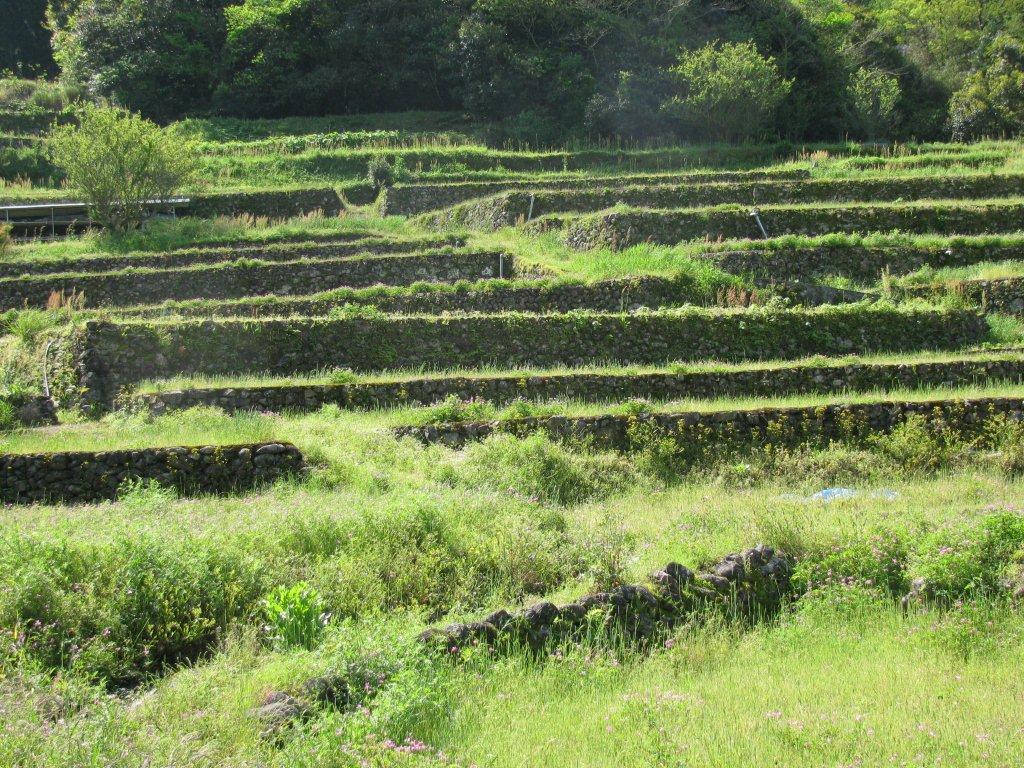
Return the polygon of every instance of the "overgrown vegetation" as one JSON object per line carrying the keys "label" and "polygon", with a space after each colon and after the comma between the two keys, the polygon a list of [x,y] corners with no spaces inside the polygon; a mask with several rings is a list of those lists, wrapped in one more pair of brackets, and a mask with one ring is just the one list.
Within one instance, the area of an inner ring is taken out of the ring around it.
{"label": "overgrown vegetation", "polygon": [[91,217],[100,225],[120,233],[136,228],[143,222],[151,207],[165,204],[193,178],[194,160],[191,148],[175,139],[153,123],[123,110],[88,106],[83,109],[76,124],[54,128],[48,139],[49,148],[56,165],[65,171],[70,184],[88,203]]}
{"label": "overgrown vegetation", "polygon": [[[954,135],[993,135],[1021,129],[998,80],[1012,77],[1014,51],[1024,31],[1018,3],[959,0],[939,11],[921,0],[888,0],[868,6],[842,0],[826,3],[761,0],[732,7],[705,1],[683,4],[661,0],[627,8],[616,2],[446,2],[431,0],[401,3],[248,0],[234,4],[219,0],[198,5],[177,0],[137,5],[120,0],[89,0],[50,7],[53,52],[65,79],[160,120],[213,110],[252,118],[408,110],[463,110],[496,124],[489,137],[544,144],[587,135],[620,139],[697,138],[707,127],[673,119],[660,109],[679,87],[677,61],[719,41],[729,50],[756,49],[758,55],[775,59],[784,81],[794,80],[767,132],[799,140],[877,135],[883,129],[894,137],[934,138],[945,133],[947,114]],[[19,14],[36,20],[11,31],[13,62],[2,67],[40,74],[54,69],[39,19],[39,1]],[[760,117],[759,99],[772,88],[758,92],[738,88],[729,96],[734,105],[742,99]]]}

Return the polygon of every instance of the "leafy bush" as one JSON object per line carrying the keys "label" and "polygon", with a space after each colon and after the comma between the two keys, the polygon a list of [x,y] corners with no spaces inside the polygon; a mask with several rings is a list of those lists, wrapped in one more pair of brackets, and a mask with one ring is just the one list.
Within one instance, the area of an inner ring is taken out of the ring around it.
{"label": "leafy bush", "polygon": [[663,104],[663,110],[677,122],[684,136],[709,140],[735,142],[752,138],[764,132],[775,110],[790,92],[793,82],[782,78],[774,58],[762,56],[753,42],[709,44],[695,51],[682,53],[676,66],[672,68],[678,92]]}
{"label": "leafy bush", "polygon": [[0,542],[0,626],[13,630],[14,648],[50,669],[70,668],[112,685],[130,684],[177,664],[198,659],[209,650],[230,623],[252,612],[263,589],[258,569],[239,552],[191,542],[143,537],[125,538],[103,546],[39,540],[24,536],[8,536]]}
{"label": "leafy bush", "polygon": [[124,232],[140,225],[146,216],[146,200],[166,201],[191,180],[195,171],[194,155],[189,146],[148,120],[121,109],[90,106],[83,109],[79,125],[56,126],[51,132],[48,143],[53,162],[66,173],[69,182],[89,203],[91,217],[101,225],[117,232]]}
{"label": "leafy bush", "polygon": [[895,531],[883,530],[873,534],[867,539],[855,539],[841,543],[823,552],[811,553],[800,559],[793,576],[794,587],[799,591],[805,592],[838,584],[847,586],[856,585],[870,589],[882,591],[892,597],[902,597],[907,591],[906,569],[908,554],[907,543],[902,535]]}
{"label": "leafy bush", "polygon": [[6,224],[0,224],[0,259],[4,258],[7,254],[13,242],[11,226]]}
{"label": "leafy bush", "polygon": [[897,108],[902,94],[898,79],[881,71],[861,67],[853,76],[850,91],[856,118],[864,135],[871,140],[891,135],[897,121]]}
{"label": "leafy bush", "polygon": [[929,423],[921,414],[911,414],[905,422],[888,434],[869,437],[869,445],[901,468],[910,473],[933,472],[950,464],[964,448],[959,436],[952,431],[944,431]]}
{"label": "leafy bush", "polygon": [[973,594],[990,595],[1000,591],[1014,563],[1024,555],[1024,515],[1013,512],[1001,512],[988,515],[967,526],[947,527],[925,538],[915,549],[910,558],[909,571],[911,577],[923,579],[928,597],[955,600]]}
{"label": "leafy bush", "polygon": [[510,492],[545,504],[568,505],[605,497],[628,487],[640,478],[625,459],[614,455],[570,450],[541,434],[534,434],[521,439],[509,435],[499,434],[467,447],[463,462],[456,466],[446,466],[439,470],[439,478],[450,483],[474,487],[483,486],[497,491]]}
{"label": "leafy bush", "polygon": [[381,156],[376,156],[369,160],[366,180],[375,190],[379,191],[394,185],[395,181],[395,173],[393,167],[385,157]]}
{"label": "leafy bush", "polygon": [[291,648],[296,647],[310,649],[317,645],[330,618],[318,593],[307,583],[303,582],[290,587],[278,586],[265,598],[262,604],[267,633],[272,643],[278,648]]}

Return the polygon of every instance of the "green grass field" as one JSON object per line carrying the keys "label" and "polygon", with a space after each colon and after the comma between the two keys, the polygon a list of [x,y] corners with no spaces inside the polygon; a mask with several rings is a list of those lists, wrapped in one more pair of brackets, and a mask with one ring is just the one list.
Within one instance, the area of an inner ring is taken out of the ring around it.
{"label": "green grass field", "polygon": [[[399,183],[502,181],[528,189],[590,190],[588,180],[701,170],[808,171],[810,179],[974,179],[1024,170],[1020,141],[908,145],[578,146],[542,151],[486,147],[475,126],[454,113],[411,115],[271,120],[193,119],[174,125],[176,135],[198,142],[206,191],[326,185],[361,195],[337,217],[240,216],[152,221],[136,232],[10,243],[0,253],[0,290],[38,286],[41,300],[0,314],[0,478],[12,485],[36,481],[16,468],[28,455],[95,452],[290,442],[303,451],[306,473],[232,494],[187,493],[140,470],[105,501],[59,500],[83,479],[52,456],[41,461],[59,478],[49,503],[0,505],[0,766],[15,768],[348,768],[404,766],[704,768],[714,766],[1017,766],[1024,751],[1024,619],[1024,427],[1011,416],[908,418],[891,428],[795,442],[776,432],[711,441],[692,453],[655,433],[620,451],[600,449],[598,435],[560,442],[543,433],[492,436],[459,449],[395,438],[396,427],[501,419],[753,410],[774,407],[1024,398],[1019,376],[963,378],[956,366],[1020,365],[1024,333],[1020,315],[947,290],[954,281],[1021,276],[1024,229],[1011,220],[968,234],[957,223],[987,202],[958,197],[900,231],[841,231],[833,218],[858,207],[922,211],[924,203],[886,192],[885,199],[786,206],[794,218],[814,209],[819,219],[763,239],[724,239],[702,229],[688,240],[579,249],[523,220],[493,231],[378,214],[365,179],[370,158],[388,156]],[[763,543],[784,553],[792,570],[778,609],[745,610],[737,592],[722,593],[637,640],[604,607],[587,614],[587,630],[528,647],[496,640],[439,652],[417,638],[426,629],[642,584],[672,561],[707,576],[724,557]],[[321,404],[226,410],[206,406],[151,413],[143,398],[194,388],[221,391],[376,386],[400,393],[385,406]],[[624,293],[619,309],[522,310],[519,294],[645,276],[675,280],[674,310],[632,306]],[[632,394],[643,376],[760,376],[758,387],[639,399]],[[508,254],[514,274],[429,272],[429,253]],[[628,352],[645,364],[624,365],[612,354],[629,334],[665,318],[694,318],[708,339],[644,336]],[[331,269],[372,258],[408,265],[380,286],[347,286]],[[47,199],[66,194],[53,182],[4,173],[0,200]],[[47,386],[60,393],[59,424],[23,425],[23,406]],[[911,377],[907,383],[851,386],[837,376],[845,368],[884,368]],[[441,387],[460,380],[505,382],[502,397],[446,397]],[[681,362],[668,345],[707,341],[724,318],[718,352]],[[376,305],[417,296],[444,297],[443,310],[383,311]],[[148,333],[123,347],[89,334],[109,322]],[[494,365],[527,332],[535,365]],[[564,378],[558,396],[522,397],[526,379]],[[120,284],[111,303],[66,288]],[[435,336],[388,336],[413,316]],[[179,288],[146,302],[141,286],[166,279]],[[266,275],[241,295],[226,275]],[[580,381],[615,377],[620,389],[587,390]],[[351,371],[344,361],[370,351],[374,368]],[[437,365],[405,365],[428,345]],[[486,311],[466,307],[482,294],[500,303]],[[418,405],[399,394],[406,388],[432,393]],[[798,371],[815,386],[784,385]],[[746,200],[708,211],[747,210]]]}

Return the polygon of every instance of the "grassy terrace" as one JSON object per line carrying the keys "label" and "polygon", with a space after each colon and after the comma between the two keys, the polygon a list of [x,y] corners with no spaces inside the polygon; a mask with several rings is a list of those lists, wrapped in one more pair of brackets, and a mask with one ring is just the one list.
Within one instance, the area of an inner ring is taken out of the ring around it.
{"label": "grassy terrace", "polygon": [[[796,168],[811,169],[815,175],[828,176],[903,172],[928,175],[946,174],[973,169],[1020,169],[1020,142],[987,142],[966,148],[940,144],[868,149],[851,144],[793,146],[789,144],[739,147],[713,146],[674,147],[657,149],[611,149],[604,147],[582,147],[574,150],[533,152],[495,149],[469,143],[459,130],[422,131],[370,129],[346,137],[333,131],[266,136],[240,141],[214,128],[183,128],[183,134],[203,139],[199,146],[206,190],[236,191],[326,184],[357,189],[359,198],[368,194],[361,186],[369,160],[382,153],[393,161],[401,160],[411,180],[502,180],[524,175],[575,172],[599,175],[631,170],[746,169],[789,161]],[[63,190],[8,179],[0,191],[0,199],[11,201],[47,200],[66,196]]]}
{"label": "grassy terrace", "polygon": [[651,403],[555,401],[526,407],[517,403],[505,408],[490,408],[485,404],[474,404],[462,410],[443,404],[433,408],[395,409],[389,412],[387,418],[394,426],[416,426],[424,424],[442,424],[453,413],[458,417],[452,421],[514,421],[521,418],[620,416],[635,415],[639,413],[715,413],[729,411],[750,411],[764,409],[795,409],[814,408],[831,404],[858,404],[970,400],[986,398],[1024,398],[1024,384],[995,381],[960,387],[930,387],[852,392],[836,394],[805,394],[774,397],[725,397],[710,399],[685,398]]}
{"label": "grassy terrace", "polygon": [[[462,421],[500,421],[525,417],[621,415],[638,414],[637,403],[591,403],[568,401],[555,401],[533,405],[515,404],[507,409],[476,402],[468,406],[401,407],[379,412],[343,412],[332,408],[307,416],[277,416],[258,414],[225,415],[216,409],[195,409],[180,415],[161,416],[149,419],[118,415],[72,425],[56,433],[51,430],[29,430],[0,436],[0,453],[29,453],[53,451],[103,451],[155,446],[223,444],[228,445],[287,440],[315,457],[323,453],[315,438],[324,434],[316,429],[334,423],[348,431],[377,432],[387,428]],[[993,382],[963,387],[930,387],[917,389],[848,393],[841,395],[801,395],[771,398],[682,399],[644,405],[640,412],[667,413],[740,411],[767,408],[805,408],[837,403],[912,402],[990,398],[1024,398],[1024,384]]]}
{"label": "grassy terrace", "polygon": [[454,368],[443,370],[415,370],[361,373],[345,369],[327,369],[294,376],[263,376],[247,374],[216,377],[177,377],[140,382],[134,390],[140,393],[154,393],[173,390],[198,389],[281,387],[308,385],[327,385],[366,384],[459,378],[484,379],[506,378],[516,380],[532,377],[572,377],[582,375],[601,375],[630,377],[654,374],[729,373],[748,371],[770,371],[805,368],[820,369],[825,372],[832,367],[861,365],[868,366],[911,365],[925,363],[942,363],[966,360],[976,361],[1013,360],[1024,359],[1024,347],[1009,346],[970,350],[955,353],[930,351],[875,355],[851,355],[836,357],[812,357],[799,360],[771,360],[743,362],[703,361],[655,366],[598,365],[581,367],[555,367],[547,368],[525,367],[502,368],[494,367]]}
{"label": "grassy terrace", "polygon": [[[901,298],[900,289],[976,278],[1024,276],[1024,197],[905,202],[761,207],[769,232],[807,232],[761,240],[757,231],[717,231],[706,222],[731,217],[756,228],[740,205],[685,211],[687,231],[642,233],[674,245],[599,239],[598,247],[576,250],[557,231],[429,229],[409,218],[375,218],[364,176],[375,153],[405,160],[402,184],[554,186],[571,190],[716,172],[810,172],[812,185],[962,184],[1024,172],[1022,142],[972,144],[688,147],[643,150],[594,147],[534,152],[483,147],[473,125],[454,114],[280,120],[188,120],[175,129],[199,141],[210,190],[330,184],[360,203],[336,218],[159,221],[119,239],[101,235],[15,245],[0,256],[0,274],[42,287],[82,279],[121,285],[114,309],[87,291],[84,309],[12,311],[0,315],[0,455],[288,441],[304,451],[309,473],[244,493],[183,498],[158,484],[128,483],[110,503],[0,507],[0,767],[65,768],[253,768],[423,768],[839,766],[1017,766],[1024,743],[1024,623],[1020,601],[1024,595],[1024,425],[982,414],[975,425],[912,418],[866,435],[850,430],[831,442],[812,432],[719,441],[689,452],[651,437],[622,450],[501,432],[458,450],[394,437],[398,428],[530,418],[660,414],[1006,398],[1024,404],[1024,325],[1017,319]],[[415,638],[426,628],[642,582],[670,561],[700,570],[761,541],[793,556],[792,587],[779,614],[745,619],[733,603],[702,607],[644,647],[602,630],[543,652],[429,654]],[[450,244],[467,253],[508,253],[516,264],[514,279],[344,287],[340,278],[306,291],[298,273],[344,263],[414,263]],[[647,275],[674,281],[680,310],[589,312],[585,293],[560,312],[454,312],[461,302],[506,301]],[[306,387],[426,393],[430,405],[327,402],[296,409],[199,407],[151,413],[144,398],[193,389],[232,393]],[[61,408],[61,426],[9,429],[11,395],[38,391],[46,339],[66,332],[74,339],[49,357],[51,386],[121,395],[102,416]],[[310,647],[286,646],[270,628],[280,617],[265,602],[278,586],[314,589],[313,623],[331,617]],[[344,686],[345,703],[318,703],[273,735],[255,713],[273,690],[307,699],[307,680],[326,676]],[[809,310],[765,288],[772,279],[868,289],[883,300]],[[691,376],[715,385],[690,396],[637,394],[637,381]],[[612,210],[582,222],[669,216],[679,210]],[[476,396],[481,381],[539,397]],[[192,300],[190,280],[234,297]],[[15,185],[0,191],[45,196],[55,190]],[[432,396],[463,380],[469,397]],[[165,279],[170,288],[154,298],[140,288]]]}

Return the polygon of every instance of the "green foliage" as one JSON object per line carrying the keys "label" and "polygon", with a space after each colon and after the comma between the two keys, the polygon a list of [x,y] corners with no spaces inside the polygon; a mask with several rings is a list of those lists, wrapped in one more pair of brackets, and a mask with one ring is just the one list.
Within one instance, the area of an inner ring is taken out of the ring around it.
{"label": "green foliage", "polygon": [[1013,565],[1019,564],[1024,553],[1024,517],[1018,512],[996,512],[964,525],[944,528],[923,539],[911,554],[908,571],[913,579],[923,579],[928,597],[956,601],[973,595],[992,595],[1001,591]]}
{"label": "green foliage", "polygon": [[29,76],[38,76],[53,73],[55,66],[50,48],[48,31],[45,27],[47,0],[0,0],[0,17],[7,20],[0,28],[0,72],[15,72]]}
{"label": "green foliage", "polygon": [[900,467],[911,473],[931,472],[950,464],[963,449],[963,444],[957,434],[934,427],[922,415],[914,414],[889,434],[872,436],[869,441],[873,448]]}
{"label": "green foliage", "polygon": [[540,434],[534,434],[521,439],[506,435],[496,435],[483,442],[467,447],[464,460],[459,465],[445,466],[439,469],[439,480],[465,487],[486,487],[499,492],[508,492],[546,504],[569,505],[606,497],[627,488],[638,480],[637,474],[624,459],[608,454],[572,451]]}
{"label": "green foliage", "polygon": [[709,44],[698,50],[681,54],[678,63],[672,70],[679,90],[662,107],[678,124],[683,135],[691,138],[715,141],[743,141],[763,134],[774,112],[791,91],[793,82],[782,78],[774,58],[761,55],[753,42]]}
{"label": "green foliage", "polygon": [[366,181],[378,192],[399,182],[410,180],[411,176],[405,165],[404,158],[398,155],[392,163],[385,155],[377,155],[372,158],[368,164],[366,177]]}
{"label": "green foliage", "polygon": [[271,642],[278,648],[300,648],[311,649],[318,643],[330,619],[321,597],[309,584],[302,582],[289,587],[282,585],[277,587],[266,596],[262,603],[263,616],[266,622],[266,631]]}
{"label": "green foliage", "polygon": [[906,575],[908,548],[905,535],[893,530],[879,530],[866,538],[862,537],[840,543],[823,552],[813,552],[801,558],[793,576],[793,582],[796,589],[801,592],[826,588],[830,586],[858,586],[872,590],[878,590],[894,598],[899,598],[906,594],[908,586]]}
{"label": "green foliage", "polygon": [[190,109],[208,104],[221,71],[225,23],[223,11],[227,0],[85,0],[70,2],[51,2],[51,23],[54,28],[54,54],[66,78],[89,86],[90,92],[160,121],[178,117]]}
{"label": "green foliage", "polygon": [[18,426],[18,421],[16,412],[14,406],[7,398],[0,396],[0,432],[12,430]]}
{"label": "green foliage", "polygon": [[899,81],[895,77],[883,72],[862,67],[854,74],[850,89],[854,111],[864,136],[872,140],[882,137],[891,137],[898,117],[897,111],[901,96]]}
{"label": "green foliage", "polygon": [[207,652],[229,623],[254,606],[262,588],[255,566],[236,551],[224,552],[192,542],[138,537],[102,547],[7,535],[0,550],[0,626],[13,629],[14,647],[46,667],[75,669],[85,675],[112,684],[130,683],[179,663],[196,660]]}
{"label": "green foliage", "polygon": [[48,139],[53,160],[67,175],[69,182],[88,202],[92,219],[117,232],[127,231],[141,224],[146,214],[145,201],[166,201],[190,181],[194,172],[194,158],[188,146],[151,122],[124,110],[112,108],[86,107],[82,111],[79,125],[56,126]]}
{"label": "green foliage", "polygon": [[960,141],[988,137],[1012,137],[1024,132],[1024,48],[1019,41],[1002,36],[994,42],[986,66],[972,73],[951,99],[949,120],[953,139]]}
{"label": "green foliage", "polygon": [[250,0],[225,7],[226,36],[223,49],[226,74],[214,93],[214,104],[235,114],[271,116],[447,108],[451,103],[451,69],[446,44],[453,39],[459,16],[440,0],[398,0],[325,3],[314,0]]}
{"label": "green foliage", "polygon": [[6,333],[13,335],[27,348],[32,348],[43,334],[57,326],[60,322],[60,318],[56,312],[48,310],[25,309],[14,311],[4,317],[0,327]]}
{"label": "green foliage", "polygon": [[10,248],[11,248],[13,241],[11,234],[11,229],[10,225],[4,224],[0,224],[0,260],[6,257]]}

